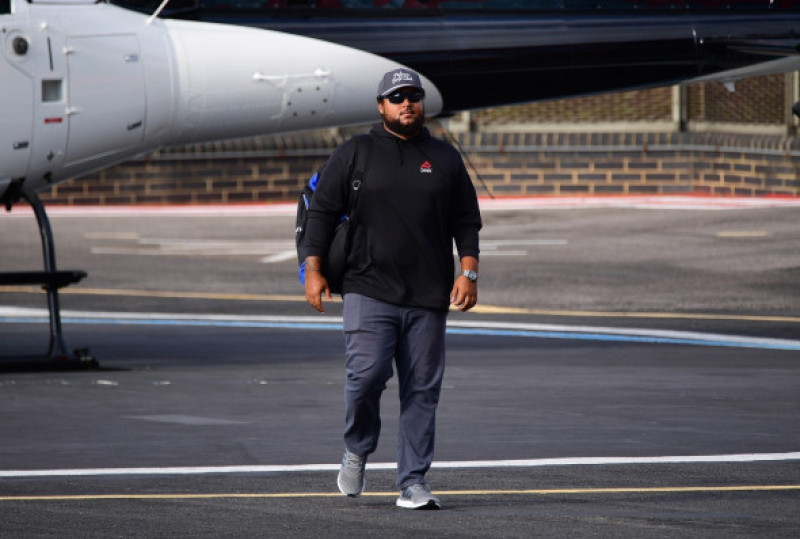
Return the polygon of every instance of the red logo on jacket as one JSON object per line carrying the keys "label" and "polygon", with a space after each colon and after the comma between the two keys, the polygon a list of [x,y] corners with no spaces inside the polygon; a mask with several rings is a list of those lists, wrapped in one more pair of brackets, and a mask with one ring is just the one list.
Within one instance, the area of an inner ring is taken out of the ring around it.
{"label": "red logo on jacket", "polygon": [[432,166],[430,162],[426,161],[420,165],[420,172],[423,173],[432,173]]}

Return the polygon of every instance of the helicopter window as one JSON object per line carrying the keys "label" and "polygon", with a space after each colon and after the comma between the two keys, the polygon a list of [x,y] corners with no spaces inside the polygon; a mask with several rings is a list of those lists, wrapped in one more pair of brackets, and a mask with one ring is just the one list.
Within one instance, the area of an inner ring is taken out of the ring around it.
{"label": "helicopter window", "polygon": [[62,97],[62,80],[42,80],[42,102],[54,102],[61,101]]}

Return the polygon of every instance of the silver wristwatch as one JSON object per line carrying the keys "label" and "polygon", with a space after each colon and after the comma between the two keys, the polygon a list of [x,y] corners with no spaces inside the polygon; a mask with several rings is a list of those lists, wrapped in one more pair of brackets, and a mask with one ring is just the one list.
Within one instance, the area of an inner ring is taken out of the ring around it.
{"label": "silver wristwatch", "polygon": [[463,276],[467,277],[468,280],[472,282],[476,282],[478,277],[477,272],[473,270],[463,270],[462,273]]}

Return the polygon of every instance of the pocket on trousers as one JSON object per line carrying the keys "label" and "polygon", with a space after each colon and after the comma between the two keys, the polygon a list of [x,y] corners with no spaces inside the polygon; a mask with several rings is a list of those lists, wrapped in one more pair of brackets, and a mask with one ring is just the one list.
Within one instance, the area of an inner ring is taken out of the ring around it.
{"label": "pocket on trousers", "polygon": [[351,333],[359,330],[361,326],[361,317],[363,302],[363,297],[358,294],[349,293],[344,296],[343,323],[343,328],[345,333]]}

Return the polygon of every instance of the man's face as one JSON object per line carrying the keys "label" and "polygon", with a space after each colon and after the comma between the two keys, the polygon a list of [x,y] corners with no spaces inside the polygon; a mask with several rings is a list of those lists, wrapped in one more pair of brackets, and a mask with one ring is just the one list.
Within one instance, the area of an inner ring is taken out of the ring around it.
{"label": "man's face", "polygon": [[414,88],[401,88],[389,96],[382,98],[378,103],[378,110],[387,129],[402,138],[411,138],[420,132],[424,123],[424,107],[422,99],[425,94]]}

